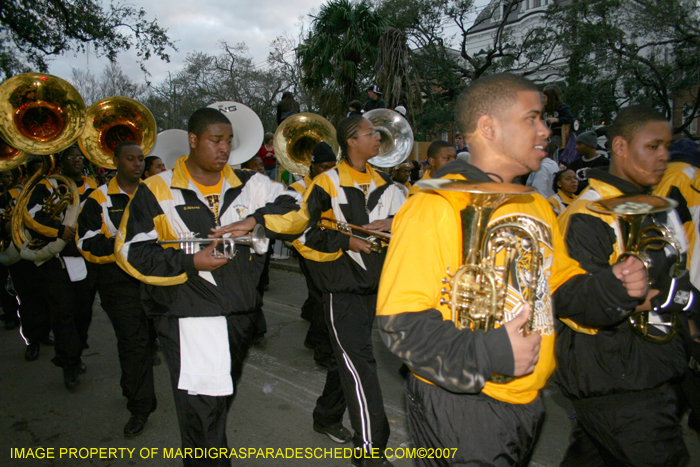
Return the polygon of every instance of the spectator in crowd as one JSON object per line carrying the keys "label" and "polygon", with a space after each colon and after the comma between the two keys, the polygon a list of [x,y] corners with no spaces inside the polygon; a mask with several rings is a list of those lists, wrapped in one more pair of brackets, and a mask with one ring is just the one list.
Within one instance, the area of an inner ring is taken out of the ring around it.
{"label": "spectator in crowd", "polygon": [[282,96],[282,100],[278,103],[277,108],[277,123],[280,125],[282,121],[290,116],[300,112],[300,107],[298,102],[294,98],[294,94],[291,92],[284,92]]}
{"label": "spectator in crowd", "polygon": [[463,136],[460,132],[456,132],[454,138],[454,143],[456,154],[458,154],[461,152],[469,152],[468,147],[465,143]]}
{"label": "spectator in crowd", "polygon": [[553,83],[545,87],[543,91],[544,114],[544,118],[551,131],[551,140],[555,143],[557,148],[562,149],[564,148],[568,140],[573,119],[570,109],[563,101],[562,93],[559,87]]}
{"label": "spectator in crowd", "polygon": [[347,117],[349,117],[353,115],[362,115],[362,103],[358,100],[354,100],[350,102],[349,106],[349,110],[346,116]]}
{"label": "spectator in crowd", "polygon": [[258,151],[257,155],[261,160],[264,166],[264,174],[268,176],[272,180],[277,180],[277,167],[276,158],[274,152],[274,146],[273,144],[274,134],[270,132],[266,132],[264,136],[264,143]]}
{"label": "spectator in crowd", "polygon": [[381,108],[386,108],[386,103],[381,97],[382,93],[380,91],[379,87],[375,84],[374,84],[368,88],[367,93],[368,91],[369,100],[365,102],[363,109],[365,112],[376,109]]}
{"label": "spectator in crowd", "polygon": [[587,169],[594,168],[606,169],[610,164],[609,159],[596,151],[597,143],[597,137],[594,131],[587,131],[578,136],[576,140],[576,146],[577,152],[582,156],[570,163],[568,167],[574,171],[579,182],[577,194],[581,193],[588,185],[587,174]]}

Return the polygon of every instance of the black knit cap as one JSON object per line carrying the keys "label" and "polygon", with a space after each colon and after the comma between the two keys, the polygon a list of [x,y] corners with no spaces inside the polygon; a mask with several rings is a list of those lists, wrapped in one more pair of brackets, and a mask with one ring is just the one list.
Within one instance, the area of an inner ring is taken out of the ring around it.
{"label": "black knit cap", "polygon": [[317,164],[327,162],[336,162],[336,156],[333,151],[332,147],[327,143],[322,141],[317,144],[314,148],[312,154],[312,163]]}

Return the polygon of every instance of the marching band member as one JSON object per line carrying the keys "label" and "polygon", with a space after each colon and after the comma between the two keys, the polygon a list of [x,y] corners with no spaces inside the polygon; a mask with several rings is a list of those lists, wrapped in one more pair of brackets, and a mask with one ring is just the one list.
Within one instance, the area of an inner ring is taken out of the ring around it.
{"label": "marching band member", "polygon": [[[44,284],[41,291],[50,309],[52,326],[55,339],[55,356],[52,362],[63,369],[65,388],[73,389],[80,384],[79,375],[85,373],[86,367],[81,358],[82,350],[88,347],[87,342],[88,330],[92,316],[92,309],[96,291],[88,277],[88,267],[76,247],[75,238],[75,228],[63,225],[60,219],[54,219],[43,209],[45,201],[55,187],[46,178],[35,187],[30,197],[24,217],[25,223],[34,238],[52,241],[61,238],[67,243],[61,252],[38,266],[35,279]],[[81,203],[85,201],[96,185],[94,181],[83,176],[84,157],[79,147],[75,145],[63,151],[60,158],[60,165],[63,175],[74,180],[78,188]]]}
{"label": "marching band member", "polygon": [[141,434],[150,413],[155,410],[157,403],[154,387],[153,370],[153,344],[149,336],[149,323],[141,304],[140,282],[121,270],[115,262],[114,247],[117,230],[127,205],[140,182],[144,166],[144,158],[141,148],[134,142],[124,142],[115,147],[113,160],[118,172],[108,185],[102,185],[91,193],[83,206],[78,219],[78,249],[85,259],[95,266],[91,269],[100,297],[102,307],[109,317],[115,332],[121,372],[121,386],[123,395],[127,398],[127,408],[132,415],[122,431],[127,438]]}
{"label": "marching band member", "polygon": [[411,187],[411,183],[409,181],[411,170],[411,166],[408,162],[397,165],[393,170],[393,175],[392,179],[403,192],[406,197]]}
{"label": "marching band member", "polygon": [[[673,384],[686,374],[689,360],[681,334],[666,343],[651,342],[636,334],[627,320],[632,311],[649,311],[649,321],[668,322],[671,311],[689,310],[698,291],[694,291],[687,273],[671,278],[670,268],[677,254],[669,255],[663,250],[647,252],[653,262],[649,272],[651,288],[644,301],[602,312],[589,307],[578,313],[567,304],[557,304],[557,380],[564,395],[572,401],[577,416],[562,466],[594,465],[675,466],[686,465],[689,455],[683,439],[677,407],[679,402]],[[590,274],[606,269],[617,262],[626,243],[615,216],[591,211],[586,206],[589,201],[624,195],[647,194],[662,178],[669,157],[668,148],[672,139],[671,125],[661,113],[643,106],[634,106],[621,109],[608,131],[611,159],[609,172],[591,168],[587,173],[589,185],[558,219],[570,254]],[[685,258],[685,242],[677,214],[672,210],[647,216],[647,226],[660,221],[667,225],[681,247],[680,253]],[[665,336],[669,331],[668,327],[649,325],[650,335]],[[594,294],[585,294],[586,300],[610,293],[616,284],[612,283]],[[680,316],[679,333],[686,334],[684,313]]]}
{"label": "marching band member", "polygon": [[573,201],[578,187],[578,179],[574,170],[569,169],[565,169],[556,173],[552,182],[555,195],[548,198],[548,200],[557,215],[561,214]]}
{"label": "marching band member", "polygon": [[[430,449],[457,448],[455,456],[448,460],[420,458],[422,466],[465,465],[527,465],[544,417],[544,404],[539,394],[554,369],[554,319],[551,294],[557,293],[557,300],[601,307],[632,301],[646,290],[646,276],[641,262],[634,259],[595,275],[587,275],[566,253],[554,213],[544,198],[537,194],[516,196],[496,209],[489,222],[490,227],[513,221],[531,225],[537,233],[538,246],[521,238],[507,286],[503,325],[487,332],[456,328],[442,290],[448,268],[454,273],[463,264],[462,225],[469,198],[459,191],[423,191],[411,197],[394,219],[392,237],[379,288],[377,313],[380,332],[387,347],[411,369],[405,384],[409,430],[415,446]],[[470,147],[470,163],[455,160],[433,174],[434,179],[443,177],[480,182],[510,182],[516,177],[537,170],[545,152],[549,131],[542,120],[542,96],[536,85],[513,74],[496,74],[472,82],[458,100],[455,117]],[[587,296],[613,281],[617,289],[593,304],[578,298]],[[523,295],[532,281],[537,281],[535,307],[531,310],[524,303],[527,297]],[[488,381],[493,373],[516,377],[507,383]],[[530,335],[520,334],[520,328],[527,323],[532,312],[534,329]],[[540,260],[538,277],[532,277],[530,262]],[[534,246],[541,255],[532,255]]]}
{"label": "marching band member", "polygon": [[[345,404],[335,391],[329,391],[339,379],[355,433],[353,439],[355,450],[352,464],[360,466],[390,466],[384,455],[390,431],[383,404],[372,347],[371,334],[375,313],[377,287],[386,249],[380,253],[372,252],[368,243],[335,230],[321,229],[316,225],[322,216],[331,215],[338,221],[361,225],[370,230],[390,231],[393,216],[405,199],[401,189],[385,174],[372,168],[367,161],[378,154],[380,147],[380,135],[369,120],[360,116],[344,118],[337,126],[336,133],[342,156],[340,164],[317,177],[306,191],[301,209],[286,216],[264,218],[266,228],[285,235],[297,236],[310,226],[305,235],[305,248],[301,252],[305,258],[315,262],[310,274],[323,293],[325,315],[337,364],[337,372],[331,367],[327,376],[326,386],[314,412],[314,429],[342,441],[348,436],[342,422]],[[251,230],[260,219],[250,217],[246,220],[217,229],[215,235]],[[367,457],[379,452],[379,458]]]}
{"label": "marching band member", "polygon": [[[174,168],[147,179],[139,186],[123,215],[115,245],[115,255],[119,266],[142,283],[142,295],[147,314],[153,318],[169,369],[183,448],[227,448],[226,423],[228,409],[233,399],[234,385],[240,377],[244,360],[251,342],[255,307],[260,298],[255,289],[265,258],[254,254],[248,246],[236,245],[236,256],[230,259],[212,256],[214,243],[195,254],[157,244],[157,240],[178,240],[181,235],[192,232],[204,239],[215,226],[233,222],[252,215],[262,223],[266,214],[282,214],[297,207],[291,197],[279,197],[284,201],[269,205],[283,192],[283,186],[256,172],[230,169],[228,162],[233,134],[231,123],[225,115],[215,109],[205,108],[193,112],[188,124],[189,156],[181,157]],[[184,465],[230,465],[230,459],[198,459],[184,458]]]}
{"label": "marching band member", "polygon": [[[422,179],[428,179],[432,178],[432,174],[436,173],[441,167],[450,162],[456,158],[456,151],[449,142],[441,140],[437,140],[432,142],[428,148],[427,155],[427,159],[429,167],[425,171]],[[408,196],[411,196],[420,191],[420,188],[414,185],[409,189]]]}

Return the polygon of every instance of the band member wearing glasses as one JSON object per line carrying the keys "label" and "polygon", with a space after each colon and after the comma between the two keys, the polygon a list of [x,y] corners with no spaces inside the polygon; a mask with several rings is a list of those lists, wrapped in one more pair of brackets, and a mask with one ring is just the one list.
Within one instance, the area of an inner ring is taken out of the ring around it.
{"label": "band member wearing glasses", "polygon": [[[63,369],[65,388],[74,389],[80,384],[79,375],[86,372],[86,367],[81,359],[82,351],[88,347],[87,340],[96,290],[88,277],[88,266],[76,248],[74,227],[63,225],[61,219],[51,217],[50,213],[44,209],[45,202],[55,188],[51,181],[45,179],[37,184],[30,197],[24,217],[25,223],[33,238],[50,242],[61,239],[66,243],[60,253],[41,263],[37,269],[37,279],[46,285],[41,292],[49,306],[51,315],[51,323],[55,338],[55,356],[51,361]],[[80,202],[84,202],[96,186],[94,181],[83,176],[84,157],[79,147],[74,145],[62,152],[60,159],[61,173],[75,182],[80,194]]]}
{"label": "band member wearing glasses", "polygon": [[[649,273],[651,288],[643,303],[602,312],[588,308],[578,314],[566,306],[557,306],[557,354],[558,362],[557,379],[565,396],[571,399],[576,413],[575,424],[562,465],[654,465],[675,466],[686,465],[689,455],[683,440],[677,407],[678,401],[673,385],[687,373],[689,356],[685,347],[687,313],[694,311],[693,298],[699,294],[691,285],[685,266],[685,240],[680,221],[675,210],[648,215],[644,225],[665,225],[680,247],[681,273],[672,275],[672,266],[678,255],[674,249],[646,250],[652,263]],[[600,214],[587,209],[588,202],[617,196],[647,194],[662,180],[669,157],[668,149],[672,138],[671,126],[666,118],[655,110],[642,106],[632,106],[621,110],[608,131],[611,158],[609,171],[594,169],[588,171],[588,187],[560,216],[559,221],[569,253],[588,273],[595,273],[619,261],[626,239],[621,236],[620,223],[614,215]],[[648,312],[649,332],[655,339],[670,338],[667,343],[651,342],[635,332],[628,319],[633,311]],[[657,323],[670,322],[672,312],[680,312],[678,332],[670,339],[671,328]],[[600,294],[610,293],[607,287]]]}
{"label": "band member wearing glasses", "polygon": [[[379,288],[377,308],[379,331],[387,347],[411,369],[405,384],[409,429],[416,447],[438,450],[443,454],[456,448],[449,459],[419,459],[421,466],[468,465],[527,465],[544,417],[544,405],[539,393],[554,370],[554,319],[551,294],[563,302],[577,302],[579,307],[604,307],[633,302],[646,291],[646,275],[641,262],[634,259],[595,275],[587,275],[566,253],[555,215],[547,201],[538,194],[520,195],[498,207],[488,222],[491,227],[515,221],[534,229],[537,245],[516,233],[515,254],[509,276],[503,308],[505,324],[485,332],[458,328],[451,318],[451,308],[441,299],[451,299],[442,290],[448,269],[453,275],[465,262],[462,247],[463,226],[471,199],[460,191],[422,191],[412,196],[395,217],[390,245]],[[433,178],[510,183],[515,178],[537,169],[544,156],[549,131],[542,119],[542,96],[535,84],[513,74],[495,74],[472,82],[458,100],[455,117],[470,149],[470,163],[458,160],[449,163],[433,174]],[[528,289],[536,280],[534,310],[526,304]],[[515,378],[505,382],[489,381],[496,374]],[[528,336],[519,332],[531,319],[532,331]],[[606,295],[592,294],[610,284],[614,283]],[[539,270],[535,277],[531,266],[536,260]],[[582,295],[596,300],[579,300]]]}
{"label": "band member wearing glasses", "polygon": [[134,142],[124,142],[115,147],[113,160],[118,174],[107,184],[99,187],[91,193],[83,206],[78,221],[78,248],[85,259],[95,265],[91,270],[100,295],[101,305],[111,320],[117,339],[117,346],[121,370],[121,386],[123,395],[127,398],[127,408],[132,415],[122,431],[127,438],[141,435],[149,415],[156,409],[157,403],[154,387],[153,368],[153,344],[149,336],[149,323],[141,304],[140,291],[140,282],[124,272],[115,262],[114,249],[116,233],[125,209],[140,182],[144,166],[144,157],[141,148]]}
{"label": "band member wearing glasses", "polygon": [[[334,352],[338,364],[337,372],[331,367],[328,373],[326,386],[314,412],[314,429],[342,441],[348,436],[341,423],[346,404],[327,389],[333,386],[333,378],[339,378],[354,432],[353,441],[355,449],[352,462],[359,466],[390,466],[384,455],[390,431],[383,404],[371,339],[376,303],[376,291],[387,248],[378,253],[371,251],[368,243],[335,230],[321,229],[316,225],[322,216],[375,230],[388,231],[394,215],[405,199],[402,191],[388,176],[372,168],[367,161],[378,154],[380,147],[380,136],[371,121],[360,116],[344,118],[337,126],[336,133],[341,152],[341,160],[336,167],[319,175],[305,192],[304,203],[299,211],[284,218],[266,218],[266,227],[287,235],[297,236],[310,226],[305,235],[305,245],[309,251],[301,253],[315,264],[309,269],[314,281],[323,291],[324,310]],[[249,218],[242,222],[227,226],[217,231],[217,235],[228,232],[237,233],[253,227],[258,219]]]}
{"label": "band member wearing glasses", "polygon": [[[238,244],[232,259],[211,256],[217,246],[213,242],[195,254],[189,254],[175,245],[158,245],[159,240],[177,240],[185,234],[193,233],[205,239],[214,227],[252,216],[262,223],[266,214],[281,214],[297,208],[292,197],[282,196],[273,204],[285,187],[256,172],[231,169],[228,163],[234,130],[226,116],[215,109],[205,108],[194,112],[188,122],[189,156],[179,158],[174,168],[149,178],[140,184],[123,215],[115,245],[115,255],[119,266],[142,283],[142,296],[147,315],[152,316],[169,369],[183,448],[227,448],[226,423],[228,409],[232,402],[234,387],[241,374],[243,362],[251,343],[256,305],[260,299],[255,287],[263,267],[264,256],[256,255],[250,247]],[[184,465],[230,466],[230,459],[200,459],[184,458]]]}

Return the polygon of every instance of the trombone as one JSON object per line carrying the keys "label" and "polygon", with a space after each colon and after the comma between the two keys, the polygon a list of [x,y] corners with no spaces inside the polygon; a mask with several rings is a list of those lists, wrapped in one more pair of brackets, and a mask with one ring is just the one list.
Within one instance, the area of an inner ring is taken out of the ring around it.
{"label": "trombone", "polygon": [[[367,229],[348,223],[338,221],[334,219],[326,217],[322,217],[317,225],[323,230],[336,230],[346,235],[362,240],[370,245],[370,250],[379,253],[381,252],[384,245],[388,244],[392,237],[391,234]],[[355,235],[352,231],[356,231],[367,236]]]}

